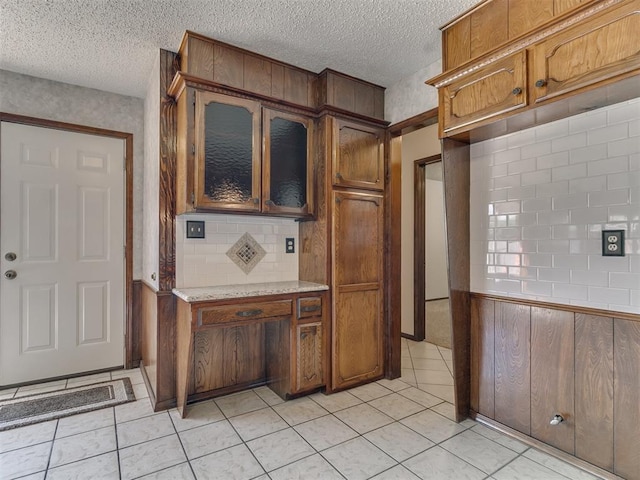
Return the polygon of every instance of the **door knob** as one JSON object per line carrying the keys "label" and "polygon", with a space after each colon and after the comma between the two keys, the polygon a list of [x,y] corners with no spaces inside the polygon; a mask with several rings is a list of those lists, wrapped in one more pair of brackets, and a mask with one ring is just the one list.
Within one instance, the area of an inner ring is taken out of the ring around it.
{"label": "door knob", "polygon": [[17,256],[14,252],[9,252],[5,254],[5,258],[6,260],[11,262],[16,260]]}
{"label": "door knob", "polygon": [[14,279],[18,276],[17,275],[16,271],[12,270],[7,270],[4,275],[5,275],[6,278],[10,280]]}
{"label": "door knob", "polygon": [[551,425],[558,425],[564,421],[564,419],[561,414],[557,414],[551,419],[550,424]]}

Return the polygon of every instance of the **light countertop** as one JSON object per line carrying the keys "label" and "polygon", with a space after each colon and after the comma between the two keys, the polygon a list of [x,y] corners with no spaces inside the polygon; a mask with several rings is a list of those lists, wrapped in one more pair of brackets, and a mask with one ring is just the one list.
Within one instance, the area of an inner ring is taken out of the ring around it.
{"label": "light countertop", "polygon": [[174,288],[173,293],[184,301],[191,303],[197,302],[261,296],[269,295],[298,293],[329,290],[328,285],[314,283],[303,281],[287,281],[283,282],[275,282],[205,287],[181,288]]}

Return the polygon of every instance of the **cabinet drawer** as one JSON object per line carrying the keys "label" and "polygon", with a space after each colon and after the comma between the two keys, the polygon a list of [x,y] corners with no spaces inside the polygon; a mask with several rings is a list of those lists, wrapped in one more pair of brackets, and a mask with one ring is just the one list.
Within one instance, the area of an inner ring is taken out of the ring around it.
{"label": "cabinet drawer", "polygon": [[203,308],[198,310],[198,326],[234,322],[244,320],[283,316],[288,316],[292,314],[292,304],[291,300],[285,300],[283,301],[252,303],[221,306],[217,307]]}
{"label": "cabinet drawer", "polygon": [[463,77],[440,89],[440,100],[443,111],[443,118],[444,132],[455,130],[463,131],[471,129],[474,123],[483,121],[527,105],[526,64],[526,52],[522,51],[496,62],[473,74]]}
{"label": "cabinet drawer", "polygon": [[322,316],[322,299],[319,297],[310,297],[306,298],[299,298],[297,302],[297,318],[302,319],[312,317],[318,317]]}

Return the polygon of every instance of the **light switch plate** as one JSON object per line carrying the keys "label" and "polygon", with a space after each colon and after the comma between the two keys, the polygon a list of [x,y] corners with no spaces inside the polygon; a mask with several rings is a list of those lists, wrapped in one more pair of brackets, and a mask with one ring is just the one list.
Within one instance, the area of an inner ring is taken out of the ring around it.
{"label": "light switch plate", "polygon": [[205,221],[186,221],[186,238],[205,238]]}
{"label": "light switch plate", "polygon": [[624,241],[624,230],[602,230],[602,256],[625,256]]}

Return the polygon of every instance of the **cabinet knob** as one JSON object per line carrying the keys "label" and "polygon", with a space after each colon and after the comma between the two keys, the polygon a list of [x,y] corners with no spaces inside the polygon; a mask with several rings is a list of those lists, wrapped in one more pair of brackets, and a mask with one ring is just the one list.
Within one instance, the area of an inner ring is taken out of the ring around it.
{"label": "cabinet knob", "polygon": [[550,424],[551,425],[555,426],[558,425],[564,421],[564,420],[563,416],[559,414],[555,414],[553,418],[551,419]]}
{"label": "cabinet knob", "polygon": [[547,84],[546,80],[542,79],[540,79],[535,82],[535,86],[539,88],[543,87]]}
{"label": "cabinet knob", "polygon": [[522,89],[519,87],[517,87],[512,90],[513,95],[520,95],[522,93]]}
{"label": "cabinet knob", "polygon": [[256,197],[257,198],[252,198],[251,201],[255,204],[259,204],[260,200],[260,199]]}

